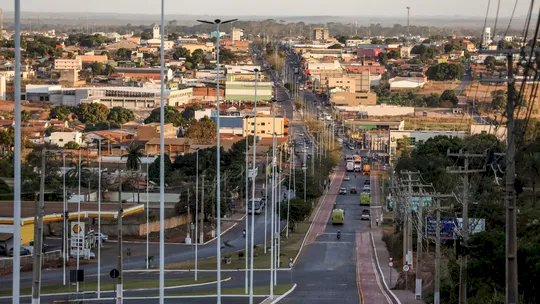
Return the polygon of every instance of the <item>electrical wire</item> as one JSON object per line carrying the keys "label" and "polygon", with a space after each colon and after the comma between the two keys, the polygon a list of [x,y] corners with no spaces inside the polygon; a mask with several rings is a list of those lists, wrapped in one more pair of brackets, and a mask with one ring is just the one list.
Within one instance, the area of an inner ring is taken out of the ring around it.
{"label": "electrical wire", "polygon": [[503,37],[506,37],[508,33],[511,26],[511,24],[513,20],[514,16],[519,0],[516,0],[514,4],[512,12],[506,29]]}
{"label": "electrical wire", "polygon": [[498,0],[497,8],[495,18],[494,28],[493,32],[493,36],[494,38],[496,34],[496,30],[497,28],[499,15],[500,9],[501,0]]}

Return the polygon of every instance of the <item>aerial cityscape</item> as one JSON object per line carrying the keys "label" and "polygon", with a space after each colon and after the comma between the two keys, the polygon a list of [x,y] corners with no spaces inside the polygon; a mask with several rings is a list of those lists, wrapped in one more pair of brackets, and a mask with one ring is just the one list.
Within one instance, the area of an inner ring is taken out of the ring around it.
{"label": "aerial cityscape", "polygon": [[372,2],[341,0],[330,3],[301,0],[192,2],[125,0],[66,1],[14,0],[0,4],[0,303],[122,303],[451,304],[540,304],[540,101],[540,35],[540,5],[533,0],[426,1],[414,0]]}

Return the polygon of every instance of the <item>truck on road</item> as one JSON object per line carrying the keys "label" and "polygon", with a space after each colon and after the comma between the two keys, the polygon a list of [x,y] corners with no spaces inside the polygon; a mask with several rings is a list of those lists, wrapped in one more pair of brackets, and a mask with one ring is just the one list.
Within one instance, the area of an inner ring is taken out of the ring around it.
{"label": "truck on road", "polygon": [[350,172],[354,171],[354,162],[352,161],[347,161],[346,165],[346,169],[349,173]]}
{"label": "truck on road", "polygon": [[363,175],[370,175],[371,167],[372,166],[368,163],[364,163],[362,166],[362,171]]}

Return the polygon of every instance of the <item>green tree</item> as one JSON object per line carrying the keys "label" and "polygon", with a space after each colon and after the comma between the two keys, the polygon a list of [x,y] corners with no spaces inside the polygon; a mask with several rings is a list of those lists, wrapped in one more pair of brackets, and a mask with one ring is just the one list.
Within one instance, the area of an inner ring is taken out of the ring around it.
{"label": "green tree", "polygon": [[[160,156],[158,155],[154,162],[150,165],[148,169],[149,171],[149,176],[150,180],[154,182],[159,184],[160,180]],[[168,154],[165,153],[164,161],[165,167],[165,171],[164,173],[166,182],[168,181],[171,173],[173,169],[172,167],[172,163]]]}
{"label": "green tree", "polygon": [[51,110],[49,114],[49,118],[54,119],[56,119],[64,121],[68,120],[72,112],[72,108],[68,106],[62,105],[58,105],[51,109]]}
{"label": "green tree", "polygon": [[392,50],[387,53],[388,60],[389,59],[396,59],[400,58],[400,52],[396,50]]}
{"label": "green tree", "polygon": [[67,142],[64,146],[64,149],[79,149],[80,147],[78,143],[77,145],[77,143],[73,141],[71,141]]}
{"label": "green tree", "polygon": [[131,172],[131,182],[132,188],[136,188],[138,193],[137,198],[138,196],[138,202],[140,201],[140,197],[138,181],[135,177],[134,172],[140,169],[141,162],[141,158],[144,156],[142,150],[142,146],[141,146],[134,142],[131,142],[128,146],[125,154],[121,156],[121,159],[126,158],[126,169]]}
{"label": "green tree", "polygon": [[464,67],[460,64],[446,63],[441,63],[433,65],[428,68],[427,73],[428,79],[438,81],[456,80],[462,79],[464,71]]}
{"label": "green tree", "polygon": [[334,44],[328,47],[328,49],[341,49],[343,48],[341,44],[337,43],[335,44]]}
{"label": "green tree", "polygon": [[496,58],[493,56],[487,56],[484,61],[484,64],[489,71],[493,71],[495,67],[496,62]]}
{"label": "green tree", "polygon": [[107,120],[112,121],[118,124],[124,124],[135,119],[134,113],[130,110],[122,107],[113,107],[110,111],[108,115]]}
{"label": "green tree", "polygon": [[190,60],[194,65],[198,65],[199,64],[205,59],[204,52],[202,49],[195,49],[191,55],[191,60]]}
{"label": "green tree", "polygon": [[[173,107],[171,106],[165,106],[165,123],[173,123],[176,127],[183,125],[185,122],[182,117],[181,113]],[[144,121],[146,124],[160,121],[160,108],[155,108],[151,113]]]}
{"label": "green tree", "polygon": [[79,121],[83,123],[95,123],[106,120],[109,113],[109,109],[105,105],[98,103],[83,103],[75,108],[75,113]]}
{"label": "green tree", "polygon": [[338,42],[340,42],[342,44],[346,44],[346,42],[348,38],[349,37],[341,35],[336,38]]}
{"label": "green tree", "polygon": [[493,110],[502,111],[506,108],[507,98],[507,96],[506,91],[502,90],[498,90],[491,92],[492,101],[491,102],[491,106]]}
{"label": "green tree", "polygon": [[183,47],[177,47],[179,48],[175,48],[172,54],[172,55],[175,60],[180,60],[178,59],[183,58],[188,59],[190,56],[190,51]]}
{"label": "green tree", "polygon": [[200,120],[200,121],[192,123],[189,127],[186,132],[186,137],[193,139],[202,144],[211,144],[215,142],[216,138],[216,126],[213,120],[205,117]]}
{"label": "green tree", "polygon": [[14,144],[14,127],[10,127],[5,129],[0,129],[0,149],[1,155],[4,155],[10,151]]}
{"label": "green tree", "polygon": [[131,58],[132,51],[126,48],[119,48],[116,52],[116,56],[121,60],[130,60]]}
{"label": "green tree", "polygon": [[227,49],[223,48],[221,48],[220,51],[220,62],[224,64],[231,64],[236,62],[238,58],[237,57],[233,52]]}
{"label": "green tree", "polygon": [[440,102],[443,103],[450,103],[452,107],[457,107],[458,103],[458,98],[456,95],[454,90],[446,90],[441,94],[440,98]]}
{"label": "green tree", "polygon": [[22,110],[21,113],[21,121],[23,122],[27,122],[31,119],[31,115],[28,111],[24,110]]}

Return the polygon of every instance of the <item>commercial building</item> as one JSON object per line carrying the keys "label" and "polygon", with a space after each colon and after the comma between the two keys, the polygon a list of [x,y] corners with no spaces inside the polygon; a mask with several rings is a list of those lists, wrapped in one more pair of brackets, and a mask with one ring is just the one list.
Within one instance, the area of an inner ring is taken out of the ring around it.
{"label": "commercial building", "polygon": [[425,77],[396,77],[389,80],[391,90],[407,90],[412,89],[421,88],[426,84],[427,80]]}
{"label": "commercial building", "polygon": [[[288,120],[282,116],[273,118],[272,116],[265,115],[265,116],[258,114],[256,120],[257,125],[256,130],[256,136],[259,138],[268,138],[272,137],[274,131],[276,132],[276,136],[279,137],[288,136]],[[245,116],[243,119],[243,136],[254,135],[254,116]]]}
{"label": "commercial building", "polygon": [[57,70],[81,70],[82,68],[82,62],[80,58],[76,59],[55,59],[54,64],[54,68]]}
{"label": "commercial building", "polygon": [[1,76],[0,74],[0,100],[5,100],[6,98],[7,87],[6,82],[7,84],[6,78],[5,76]]}
{"label": "commercial building", "polygon": [[84,64],[100,63],[105,64],[108,62],[108,58],[107,55],[98,55],[87,54],[83,55],[80,55],[76,56],[76,60],[79,60]]}
{"label": "commercial building", "polygon": [[[150,80],[160,80],[161,75],[160,72],[160,68],[127,68],[119,67],[115,69],[116,74],[121,74],[125,78],[127,78],[141,81]],[[166,79],[173,79],[173,73],[171,69],[166,69],[165,72]]]}
{"label": "commercial building", "polygon": [[273,82],[257,81],[259,82],[251,81],[225,81],[225,99],[229,101],[252,102],[255,100],[255,84],[257,87],[257,101],[268,101],[272,99],[273,93]]}
{"label": "commercial building", "polygon": [[237,41],[241,40],[241,39],[243,35],[243,30],[238,28],[234,28],[232,29],[232,33],[231,35],[232,41]]}
{"label": "commercial building", "polygon": [[57,146],[61,148],[65,146],[68,142],[74,142],[80,146],[83,142],[82,137],[82,133],[77,131],[73,132],[52,132],[49,138],[50,143]]}
{"label": "commercial building", "polygon": [[[117,106],[133,110],[152,109],[160,105],[160,88],[138,87],[95,87],[63,88],[58,85],[26,85],[26,100],[35,101],[48,101],[54,104],[59,104],[72,106],[76,106],[81,103],[98,102],[110,108]],[[175,90],[165,89],[165,100],[168,106],[180,106],[190,102],[193,95],[193,88],[184,88]]]}
{"label": "commercial building", "polygon": [[[173,158],[177,156],[187,154],[185,153],[190,153],[190,148],[191,144],[188,138],[165,138],[165,149],[164,153],[169,155],[169,157]],[[145,154],[150,156],[159,155],[160,151],[160,137],[154,138],[145,143]]]}

